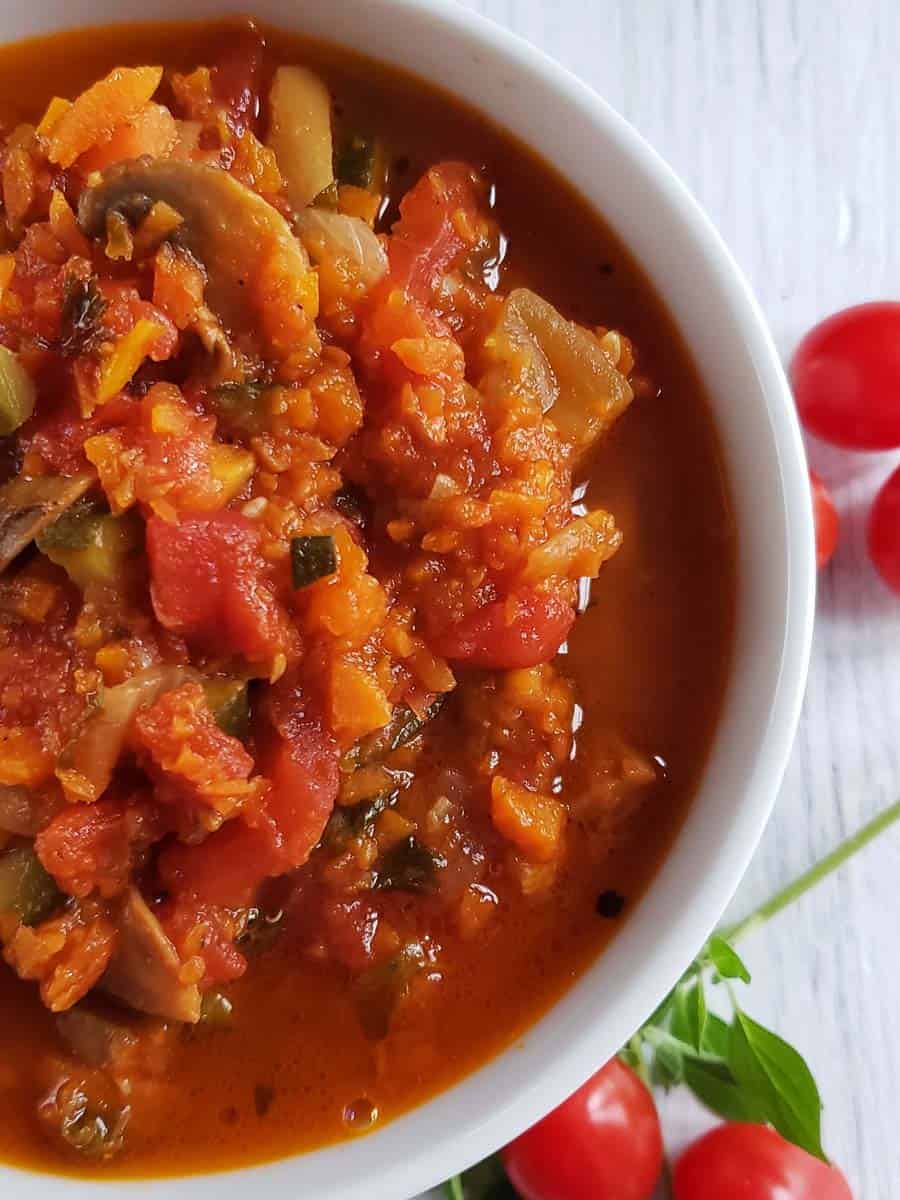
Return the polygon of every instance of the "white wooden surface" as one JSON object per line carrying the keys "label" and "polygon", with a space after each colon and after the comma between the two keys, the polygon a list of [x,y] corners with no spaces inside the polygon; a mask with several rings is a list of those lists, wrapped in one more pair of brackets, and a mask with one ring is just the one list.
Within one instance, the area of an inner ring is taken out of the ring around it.
{"label": "white wooden surface", "polygon": [[[461,0],[531,41],[583,77],[628,118],[671,163],[713,218],[755,288],[785,357],[811,324],[833,310],[867,299],[900,296],[900,0],[515,0]],[[814,1070],[826,1104],[826,1148],[845,1170],[858,1200],[895,1200],[900,1194],[900,833],[895,831],[743,946],[754,977],[746,1008],[802,1049]],[[773,820],[731,910],[737,917],[813,862],[862,821],[900,795],[900,603],[881,586],[865,557],[864,526],[871,495],[898,455],[852,456],[810,444],[811,461],[831,483],[843,518],[842,540],[833,565],[821,579],[814,655],[801,731]],[[672,1097],[664,1109],[667,1136],[672,1149],[704,1126],[705,1117],[689,1102]]]}

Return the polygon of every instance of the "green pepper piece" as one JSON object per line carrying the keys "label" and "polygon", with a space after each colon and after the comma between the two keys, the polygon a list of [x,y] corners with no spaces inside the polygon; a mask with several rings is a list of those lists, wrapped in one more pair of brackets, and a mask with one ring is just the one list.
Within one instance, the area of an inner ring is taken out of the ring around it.
{"label": "green pepper piece", "polygon": [[202,682],[207,701],[220,728],[229,735],[243,740],[249,734],[250,718],[249,691],[247,680],[226,678],[210,678]]}
{"label": "green pepper piece", "polygon": [[291,540],[291,559],[293,587],[298,589],[308,586],[317,580],[334,573],[338,567],[334,540],[331,535],[312,535],[296,537]]}
{"label": "green pepper piece", "polygon": [[0,436],[8,436],[25,423],[34,411],[36,396],[35,386],[30,376],[15,354],[4,346],[0,346]]}
{"label": "green pepper piece", "polygon": [[45,870],[31,846],[15,846],[0,855],[0,912],[12,912],[26,925],[35,925],[49,915],[62,902],[62,896],[52,878]]}
{"label": "green pepper piece", "polygon": [[374,189],[378,177],[379,147],[376,140],[357,134],[350,137],[343,145],[337,157],[335,172],[337,179],[342,183],[366,189]]}

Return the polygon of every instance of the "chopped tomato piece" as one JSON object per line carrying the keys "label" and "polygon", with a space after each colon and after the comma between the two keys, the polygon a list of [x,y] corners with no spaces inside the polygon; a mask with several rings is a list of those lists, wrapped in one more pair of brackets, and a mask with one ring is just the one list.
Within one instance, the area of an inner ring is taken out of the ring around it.
{"label": "chopped tomato piece", "polygon": [[326,731],[307,700],[296,691],[286,686],[281,688],[272,703],[273,728],[260,753],[260,767],[270,781],[271,787],[266,799],[266,808],[283,839],[285,856],[290,867],[295,868],[305,862],[320,839],[335,803],[339,787],[338,752],[334,738]]}
{"label": "chopped tomato piece", "polygon": [[61,889],[71,895],[84,897],[96,889],[105,898],[122,891],[127,886],[138,855],[165,831],[158,808],[146,800],[128,801],[109,797],[88,805],[66,805],[36,838],[35,849],[44,867],[54,878]]}
{"label": "chopped tomato piece", "polygon": [[460,622],[432,638],[431,649],[449,660],[489,669],[514,669],[534,666],[551,660],[567,637],[575,618],[575,613],[571,605],[557,595],[525,589],[509,599],[493,601]]}
{"label": "chopped tomato piece", "polygon": [[158,860],[159,875],[166,888],[177,896],[190,895],[199,901],[231,907],[242,907],[251,903],[261,881],[284,870],[282,842],[273,821],[262,817],[252,826],[243,816],[230,821],[198,845],[174,843],[164,848]]}
{"label": "chopped tomato piece", "polygon": [[236,513],[221,512],[186,518],[176,525],[154,516],[147,521],[147,548],[151,572],[151,596],[157,618],[165,628],[221,650],[243,655],[252,662],[269,661],[277,652],[284,652],[291,638],[286,618],[266,577],[266,564],[259,551],[259,533],[250,520]]}
{"label": "chopped tomato piece", "polygon": [[474,221],[478,208],[476,178],[471,167],[459,162],[446,162],[431,168],[404,197],[400,205],[401,219],[394,227],[388,242],[391,285],[403,288],[411,295],[424,302],[430,299],[435,285],[453,261],[474,238]]}
{"label": "chopped tomato piece", "polygon": [[233,922],[229,915],[214,906],[197,902],[191,898],[185,897],[162,905],[156,914],[183,961],[198,957],[203,960],[204,974],[200,981],[200,987],[205,988],[237,979],[246,971],[247,961],[233,943]]}
{"label": "chopped tomato piece", "polygon": [[134,740],[149,753],[154,773],[159,779],[157,793],[160,799],[181,805],[196,813],[200,824],[214,829],[259,791],[260,782],[248,779],[255,764],[239,739],[224,732],[217,723],[199,683],[190,682],[160,696],[153,705],[141,711],[135,719]]}

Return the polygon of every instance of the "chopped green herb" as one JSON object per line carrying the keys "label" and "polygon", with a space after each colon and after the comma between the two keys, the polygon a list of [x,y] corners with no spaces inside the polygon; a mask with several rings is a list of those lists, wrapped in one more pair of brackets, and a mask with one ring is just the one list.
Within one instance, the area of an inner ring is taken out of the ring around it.
{"label": "chopped green herb", "polygon": [[398,1005],[407,994],[413,979],[426,965],[426,955],[421,945],[414,942],[405,946],[395,958],[371,967],[360,975],[356,983],[355,994],[356,1005],[363,1031],[371,1040],[380,1040],[386,1036]]}
{"label": "chopped green herb", "polygon": [[308,586],[319,579],[333,574],[337,568],[337,559],[334,538],[330,535],[297,536],[291,540],[291,561],[293,587],[298,589]]}
{"label": "chopped green herb", "polygon": [[333,812],[329,820],[324,837],[325,843],[334,850],[341,850],[352,837],[371,836],[377,815],[393,803],[399,793],[398,789],[385,791],[351,806],[338,806]]}
{"label": "chopped green herb", "polygon": [[107,304],[100,292],[95,277],[86,280],[71,278],[64,284],[59,349],[64,356],[72,357],[91,352],[107,335],[101,323]]}
{"label": "chopped green herb", "polygon": [[336,158],[335,173],[339,182],[367,189],[375,187],[378,171],[378,145],[375,140],[357,134],[352,136],[345,142]]}
{"label": "chopped green herb", "polygon": [[390,849],[382,858],[377,870],[375,887],[380,890],[396,890],[412,892],[433,892],[437,886],[437,871],[447,864],[442,855],[438,855],[411,836]]}

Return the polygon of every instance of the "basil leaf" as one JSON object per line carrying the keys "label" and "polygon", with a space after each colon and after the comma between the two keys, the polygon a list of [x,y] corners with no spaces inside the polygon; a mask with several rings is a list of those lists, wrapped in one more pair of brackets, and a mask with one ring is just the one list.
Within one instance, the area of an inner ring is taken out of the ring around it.
{"label": "basil leaf", "polygon": [[438,871],[447,865],[443,856],[432,851],[414,837],[410,836],[389,849],[381,858],[377,866],[374,887],[379,890],[397,890],[409,892],[434,892],[438,885]]}
{"label": "basil leaf", "polygon": [[711,1111],[725,1120],[758,1123],[765,1120],[765,1112],[762,1106],[754,1103],[752,1096],[740,1088],[727,1068],[701,1059],[685,1060],[683,1076],[684,1083],[701,1103]]}
{"label": "basil leaf", "polygon": [[739,1087],[758,1100],[763,1118],[776,1128],[786,1139],[822,1160],[827,1161],[821,1143],[821,1119],[822,1103],[813,1077],[801,1055],[781,1038],[766,1029],[737,1009],[731,1029],[728,1064]]}
{"label": "basil leaf", "polygon": [[722,979],[739,979],[745,983],[749,983],[751,979],[750,973],[737,953],[726,940],[715,934],[708,943],[707,952],[712,964]]}
{"label": "basil leaf", "polygon": [[714,1014],[708,1014],[703,1033],[701,1049],[705,1054],[727,1061],[728,1056],[731,1032],[729,1024],[721,1018]]}
{"label": "basil leaf", "polygon": [[699,1052],[702,1048],[703,1036],[707,1018],[707,1011],[702,981],[698,980],[690,984],[681,984],[676,988],[670,1028],[674,1036],[687,1043]]}

